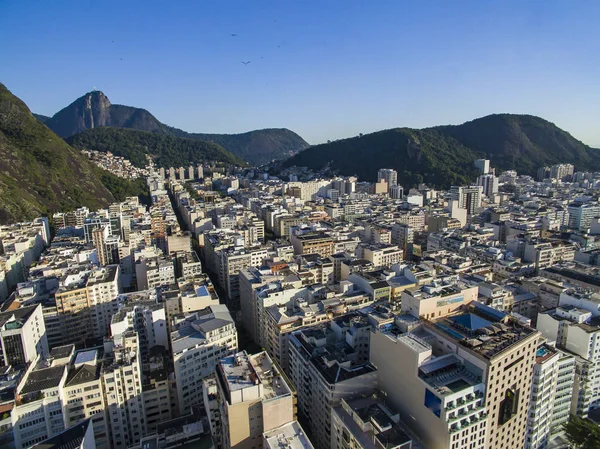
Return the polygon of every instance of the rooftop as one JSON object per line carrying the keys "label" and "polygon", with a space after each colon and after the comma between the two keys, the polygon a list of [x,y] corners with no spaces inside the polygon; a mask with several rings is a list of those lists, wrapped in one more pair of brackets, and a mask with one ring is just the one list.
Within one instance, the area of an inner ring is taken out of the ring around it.
{"label": "rooftop", "polygon": [[64,431],[63,432],[32,447],[32,449],[76,449],[82,446],[86,432],[90,423],[90,419],[87,419]]}
{"label": "rooftop", "polygon": [[265,442],[264,447],[267,449],[312,449],[313,446],[300,425],[296,420],[289,423],[264,433],[264,438]]}
{"label": "rooftop", "polygon": [[66,366],[62,365],[63,366],[50,367],[38,369],[35,369],[29,373],[24,385],[18,393],[21,395],[25,395],[31,393],[41,392],[48,389],[57,388],[63,376]]}
{"label": "rooftop", "polygon": [[525,326],[501,312],[477,302],[472,302],[468,307],[464,307],[458,313],[437,319],[426,323],[428,329],[451,339],[485,358],[490,359],[514,345],[536,333],[535,329]]}
{"label": "rooftop", "polygon": [[[225,383],[230,402],[233,391],[234,392],[257,386],[261,387],[263,393],[259,395],[263,401],[290,394],[292,392],[285,380],[266,352],[262,352],[254,355],[249,355],[244,351],[231,356],[221,359],[219,363],[219,372]],[[252,398],[257,398],[253,394]]]}

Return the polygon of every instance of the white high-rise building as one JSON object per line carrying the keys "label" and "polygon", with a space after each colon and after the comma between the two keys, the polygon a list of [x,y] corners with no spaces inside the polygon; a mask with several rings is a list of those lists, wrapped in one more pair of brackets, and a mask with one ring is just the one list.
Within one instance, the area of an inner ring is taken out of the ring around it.
{"label": "white high-rise building", "polygon": [[600,295],[584,291],[568,290],[560,294],[559,307],[538,314],[537,328],[550,343],[570,354],[574,354],[577,366],[572,395],[571,412],[581,417],[587,417],[590,409],[600,407]]}
{"label": "white high-rise building", "polygon": [[392,169],[381,169],[378,171],[377,182],[380,182],[382,179],[386,182],[389,187],[397,185],[397,181],[398,177],[397,171]]}
{"label": "white high-rise building", "polygon": [[490,173],[490,160],[484,159],[477,159],[479,160],[475,160],[474,164],[475,166],[480,172],[483,175]]}
{"label": "white high-rise building", "polygon": [[592,219],[600,216],[600,205],[592,203],[571,203],[568,207],[568,226],[569,228],[581,231],[586,231],[591,227]]}
{"label": "white high-rise building", "polygon": [[498,193],[499,186],[499,182],[498,178],[493,174],[486,174],[478,177],[477,184],[478,185],[483,187],[483,194],[489,198],[491,198],[494,194]]}
{"label": "white high-rise building", "polygon": [[471,215],[475,214],[477,209],[481,208],[481,202],[483,191],[483,186],[452,186],[450,192],[451,200],[458,200],[458,208],[466,209],[468,214]]}
{"label": "white high-rise building", "polygon": [[23,365],[33,361],[39,356],[43,357],[49,354],[48,344],[46,335],[46,331],[41,304],[38,304],[0,313],[0,367],[5,366],[10,366]]}
{"label": "white high-rise building", "polygon": [[235,323],[225,305],[215,305],[189,316],[181,322],[173,324],[175,329],[171,334],[171,343],[178,398],[179,412],[183,415],[189,413],[191,407],[202,404],[203,400],[202,384],[203,380],[213,374],[219,360],[236,352],[238,343]]}
{"label": "white high-rise building", "polygon": [[[357,316],[355,320],[348,320],[344,318],[320,325],[293,332],[289,338],[289,374],[297,390],[299,412],[307,424],[307,429],[314,438],[312,442],[317,449],[325,449],[331,447],[331,418],[332,408],[341,405],[341,400],[364,394],[371,394],[376,387],[377,372],[368,360],[369,337],[371,328],[366,319],[362,319]],[[339,348],[343,341],[345,349],[341,352]]]}
{"label": "white high-rise building", "polygon": [[112,317],[118,310],[118,304],[116,299],[121,291],[120,278],[120,265],[108,265],[100,270],[93,271],[88,278],[86,286],[89,301],[90,313],[93,329],[93,336],[96,338],[102,338],[108,335]]}
{"label": "white high-rise building", "polygon": [[105,357],[101,372],[102,379],[106,394],[105,398],[107,419],[110,426],[110,432],[114,449],[126,448],[138,443],[146,433],[144,402],[142,392],[142,368],[139,341],[137,333],[131,329],[119,335],[114,335],[110,341],[105,342]]}
{"label": "white high-rise building", "polygon": [[574,358],[550,346],[543,344],[538,347],[536,354],[536,362],[534,367],[527,423],[527,432],[525,440],[525,449],[538,449],[548,447],[552,433],[560,432],[564,423],[568,420],[573,385],[575,364]]}

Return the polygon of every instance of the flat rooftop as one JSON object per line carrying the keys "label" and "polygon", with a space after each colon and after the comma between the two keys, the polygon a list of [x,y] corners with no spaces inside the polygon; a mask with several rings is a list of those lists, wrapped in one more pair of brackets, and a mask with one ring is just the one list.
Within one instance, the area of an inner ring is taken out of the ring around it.
{"label": "flat rooftop", "polygon": [[537,332],[536,330],[523,325],[508,317],[502,312],[474,301],[466,308],[455,314],[440,318],[426,323],[428,329],[440,334],[473,351],[483,357],[489,359],[495,356]]}
{"label": "flat rooftop", "polygon": [[264,445],[265,449],[313,449],[313,446],[298,422],[297,421],[293,421],[278,428],[265,432],[264,437]]}
{"label": "flat rooftop", "polygon": [[291,394],[291,390],[277,368],[265,351],[254,355],[249,355],[244,351],[236,354],[232,356],[221,359],[219,363],[222,375],[229,393],[260,385],[262,388],[261,400],[267,400],[286,395]]}

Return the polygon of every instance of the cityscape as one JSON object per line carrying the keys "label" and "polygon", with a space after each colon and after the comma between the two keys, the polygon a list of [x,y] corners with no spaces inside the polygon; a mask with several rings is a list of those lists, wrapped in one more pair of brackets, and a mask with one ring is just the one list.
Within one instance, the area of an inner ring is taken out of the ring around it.
{"label": "cityscape", "polygon": [[[182,446],[216,448],[445,448],[570,447],[564,427],[571,417],[595,421],[600,409],[600,276],[595,240],[600,234],[600,207],[594,199],[600,173],[575,171],[571,163],[539,168],[537,179],[508,170],[497,176],[489,160],[478,159],[476,184],[440,190],[423,185],[404,191],[394,169],[380,168],[377,183],[362,182],[355,177],[319,178],[304,168],[288,169],[284,179],[257,170],[232,166],[146,167],[143,171],[119,170],[120,177],[145,177],[151,199],[146,205],[136,196],[94,211],[85,207],[0,227],[2,250],[0,336],[2,343],[2,448],[60,447],[68,441],[85,448],[169,448]],[[109,154],[89,155],[96,165],[130,167],[130,162]]]}
{"label": "cityscape", "polygon": [[266,0],[190,1],[106,0],[99,2],[0,0],[0,265],[0,449],[600,449],[600,63],[598,59],[600,1],[426,1]]}

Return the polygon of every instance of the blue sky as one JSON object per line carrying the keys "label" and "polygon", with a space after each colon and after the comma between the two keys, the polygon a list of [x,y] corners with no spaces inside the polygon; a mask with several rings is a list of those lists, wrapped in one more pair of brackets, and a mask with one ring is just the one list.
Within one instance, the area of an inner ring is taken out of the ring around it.
{"label": "blue sky", "polygon": [[0,0],[0,81],[38,113],[51,115],[94,87],[104,92],[112,102],[146,108],[164,123],[192,132],[238,132],[267,127],[289,127],[312,144],[398,126],[423,127],[450,123],[455,124],[495,112],[529,113],[547,118],[589,145],[600,147],[600,1],[495,1],[322,0],[242,1],[208,0],[186,1],[88,0],[68,1]]}

